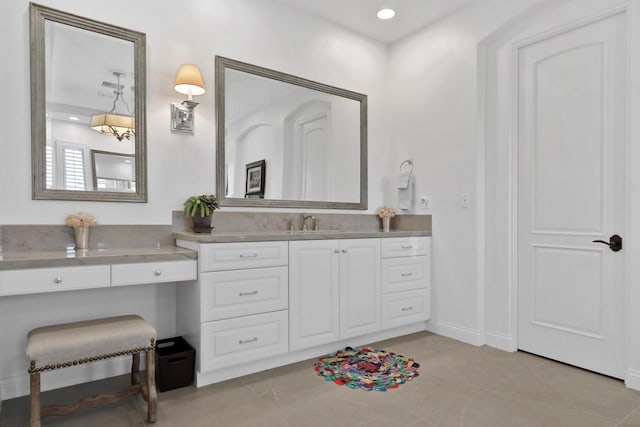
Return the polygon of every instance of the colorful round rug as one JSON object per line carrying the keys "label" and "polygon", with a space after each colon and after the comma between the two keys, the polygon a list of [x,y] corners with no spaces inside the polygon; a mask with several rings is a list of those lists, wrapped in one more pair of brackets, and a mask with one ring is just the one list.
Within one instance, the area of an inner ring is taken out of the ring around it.
{"label": "colorful round rug", "polygon": [[314,367],[315,371],[327,381],[331,381],[339,385],[345,385],[349,388],[354,389],[384,391],[397,388],[402,384],[413,379],[419,375],[419,364],[412,359],[390,352],[365,347],[361,348],[346,347],[345,349],[319,358]]}

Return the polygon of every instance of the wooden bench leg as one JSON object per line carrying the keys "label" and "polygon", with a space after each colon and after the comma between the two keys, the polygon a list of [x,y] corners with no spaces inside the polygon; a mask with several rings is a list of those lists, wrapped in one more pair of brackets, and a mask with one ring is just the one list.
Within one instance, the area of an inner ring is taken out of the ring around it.
{"label": "wooden bench leg", "polygon": [[131,379],[131,385],[135,385],[139,383],[139,376],[138,378],[140,363],[140,353],[134,353],[132,357]]}
{"label": "wooden bench leg", "polygon": [[34,373],[30,375],[30,427],[41,427],[41,401],[40,378],[40,373]]}
{"label": "wooden bench leg", "polygon": [[155,349],[146,352],[146,383],[148,399],[147,403],[148,407],[148,421],[153,424],[156,420],[157,410],[157,394],[155,380]]}

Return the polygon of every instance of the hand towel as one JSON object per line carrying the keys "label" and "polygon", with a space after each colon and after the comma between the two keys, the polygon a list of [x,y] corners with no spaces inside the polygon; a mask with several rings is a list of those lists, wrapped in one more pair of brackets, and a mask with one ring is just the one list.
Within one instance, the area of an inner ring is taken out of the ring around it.
{"label": "hand towel", "polygon": [[405,211],[412,210],[413,208],[414,178],[413,174],[409,172],[410,173],[402,174],[398,177],[398,208]]}

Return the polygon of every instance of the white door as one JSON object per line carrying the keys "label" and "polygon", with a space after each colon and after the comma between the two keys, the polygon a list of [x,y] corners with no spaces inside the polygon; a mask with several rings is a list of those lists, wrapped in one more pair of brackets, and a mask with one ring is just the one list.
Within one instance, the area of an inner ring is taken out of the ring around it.
{"label": "white door", "polygon": [[381,314],[380,263],[380,239],[352,239],[340,241],[340,338],[343,339],[375,332],[381,330]]}
{"label": "white door", "polygon": [[290,350],[293,351],[339,340],[339,261],[340,255],[339,244],[338,240],[290,241],[289,254],[289,320]]}
{"label": "white door", "polygon": [[619,378],[623,378],[623,322],[625,266],[624,250],[616,252],[593,240],[608,240],[613,233],[625,237],[625,114],[626,74],[625,15],[621,13],[557,33],[518,48],[518,55],[518,286],[518,347],[523,350]]}
{"label": "white door", "polygon": [[328,146],[328,122],[326,114],[309,120],[301,124],[301,144],[303,149],[302,200],[322,201],[328,200],[327,187],[327,181],[328,172],[327,168]]}

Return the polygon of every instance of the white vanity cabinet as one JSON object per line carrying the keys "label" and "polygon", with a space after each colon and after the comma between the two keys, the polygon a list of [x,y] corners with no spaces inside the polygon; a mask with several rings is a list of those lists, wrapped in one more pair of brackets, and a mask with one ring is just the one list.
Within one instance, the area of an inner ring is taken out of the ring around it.
{"label": "white vanity cabinet", "polygon": [[349,239],[347,240],[315,240],[290,242],[290,261],[289,265],[290,295],[289,317],[290,329],[290,351],[299,350],[352,337],[375,332],[380,329],[380,286],[379,269],[380,239]]}
{"label": "white vanity cabinet", "polygon": [[205,374],[222,370],[228,367],[259,360],[267,357],[287,353],[288,346],[288,242],[198,243],[178,241],[178,245],[199,251],[199,276],[197,281],[181,289],[177,297],[177,332],[183,335],[197,348],[198,372]]}
{"label": "white vanity cabinet", "polygon": [[184,336],[197,350],[197,387],[319,356],[346,346],[356,346],[424,330],[430,311],[430,242],[428,237],[371,237],[311,238],[305,240],[293,233],[290,241],[268,241],[223,243],[195,242],[178,239],[177,245],[198,251],[198,279],[177,290],[177,333]]}
{"label": "white vanity cabinet", "polygon": [[396,238],[382,239],[381,246],[382,259],[380,268],[382,279],[382,328],[386,329],[409,324],[419,321],[427,321],[430,317],[430,237],[425,237]]}

